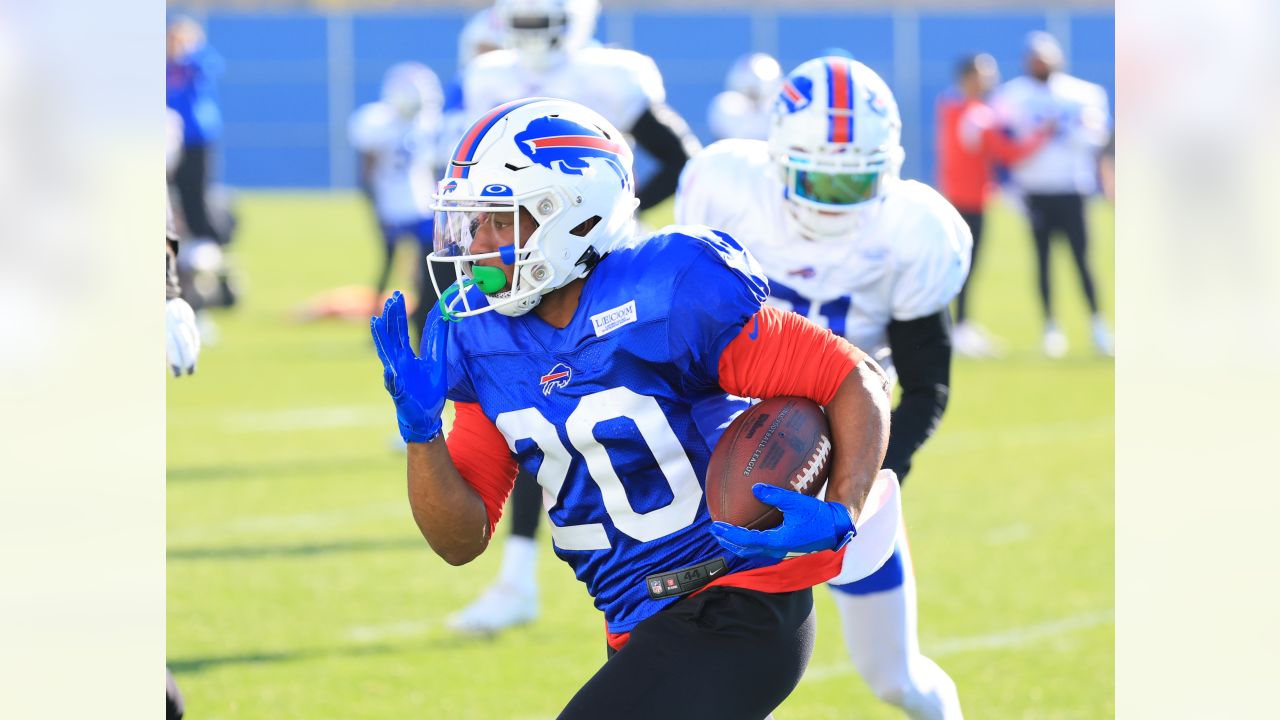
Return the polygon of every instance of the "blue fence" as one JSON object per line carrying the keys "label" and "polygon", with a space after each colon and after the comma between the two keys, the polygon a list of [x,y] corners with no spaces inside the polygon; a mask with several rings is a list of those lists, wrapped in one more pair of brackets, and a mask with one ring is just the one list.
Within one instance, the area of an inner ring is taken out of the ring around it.
{"label": "blue fence", "polygon": [[[1050,30],[1064,42],[1070,72],[1105,87],[1114,102],[1114,14],[1085,12],[901,12],[863,13],[743,11],[739,12],[689,12],[616,10],[603,13],[598,35],[603,42],[634,48],[653,57],[664,74],[669,100],[704,142],[712,140],[705,121],[708,102],[721,89],[728,66],[739,55],[754,50],[773,53],[787,69],[830,48],[844,48],[882,75],[892,87],[902,109],[907,157],[903,175],[931,182],[934,172],[934,102],[951,81],[955,62],[963,53],[991,52],[1008,78],[1021,72],[1023,39],[1029,30]],[[228,61],[219,94],[227,125],[222,145],[222,178],[231,185],[247,187],[345,188],[354,185],[354,157],[346,141],[346,121],[353,108],[376,98],[383,71],[394,62],[411,59],[426,63],[446,81],[456,72],[456,38],[468,14],[461,12],[417,12],[409,13],[326,14],[308,13],[270,14],[213,13],[206,17],[209,41]]]}

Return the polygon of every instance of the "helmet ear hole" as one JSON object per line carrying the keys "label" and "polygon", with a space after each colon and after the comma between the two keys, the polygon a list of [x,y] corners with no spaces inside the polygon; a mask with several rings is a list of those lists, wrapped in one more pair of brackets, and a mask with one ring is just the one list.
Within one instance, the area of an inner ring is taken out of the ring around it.
{"label": "helmet ear hole", "polygon": [[571,235],[579,237],[584,237],[603,219],[598,215],[587,219],[569,231]]}

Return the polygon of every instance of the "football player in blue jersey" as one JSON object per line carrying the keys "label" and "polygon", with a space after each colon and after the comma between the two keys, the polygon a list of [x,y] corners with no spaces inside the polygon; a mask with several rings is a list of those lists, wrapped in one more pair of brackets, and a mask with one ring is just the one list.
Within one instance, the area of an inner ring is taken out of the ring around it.
{"label": "football player in blue jersey", "polygon": [[[667,105],[663,76],[652,58],[632,50],[600,46],[594,40],[600,8],[599,0],[495,0],[491,15],[504,48],[477,57],[467,65],[462,77],[461,107],[455,116],[464,120],[448,138],[450,151],[471,122],[502,103],[533,96],[548,96],[575,101],[601,114],[656,162],[654,169],[636,189],[640,213],[672,197],[682,167],[699,145],[684,120]],[[502,543],[502,562],[497,578],[474,600],[448,618],[449,627],[460,632],[489,634],[534,620],[539,612],[536,535],[542,513],[541,490],[530,474],[520,474],[509,504],[509,532]]]}
{"label": "football player in blue jersey", "polygon": [[[884,372],[860,349],[799,316],[764,305],[769,286],[757,263],[729,235],[699,226],[672,227],[640,239],[633,238],[635,198],[631,151],[618,129],[594,111],[570,101],[533,98],[503,104],[481,117],[460,140],[438,189],[434,261],[452,265],[460,281],[443,290],[428,322],[420,357],[410,345],[403,298],[395,293],[370,326],[407,449],[408,491],[413,518],[432,549],[452,566],[468,563],[486,550],[519,466],[538,477],[556,552],[584,583],[607,622],[608,661],[570,700],[560,718],[765,718],[794,689],[810,657],[814,633],[811,586],[847,573],[872,533],[855,540],[855,522],[874,487],[897,480],[879,472],[888,441],[889,400]],[[756,497],[785,511],[782,525],[764,532],[711,521],[703,495],[705,472],[716,439],[695,420],[695,406],[729,397],[803,396],[826,407],[835,446],[825,500],[758,484]],[[455,420],[446,442],[441,417],[446,399],[454,401]]]}

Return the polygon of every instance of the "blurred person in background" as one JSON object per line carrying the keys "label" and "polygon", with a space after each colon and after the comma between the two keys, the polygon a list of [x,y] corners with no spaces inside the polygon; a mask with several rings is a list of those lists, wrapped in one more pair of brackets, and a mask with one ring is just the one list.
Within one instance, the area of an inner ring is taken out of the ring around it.
{"label": "blurred person in background", "polygon": [[206,342],[213,343],[216,338],[215,328],[205,309],[211,307],[232,307],[238,299],[232,272],[224,252],[234,233],[236,222],[230,192],[212,183],[214,150],[222,131],[222,117],[216,98],[216,79],[223,71],[223,59],[207,42],[203,28],[189,16],[177,15],[168,24],[166,74],[167,106],[177,114],[181,122],[169,121],[169,133],[181,132],[181,151],[170,174],[170,190],[177,198],[177,225],[187,244],[179,263],[184,297],[196,311]]}
{"label": "blurred person in background", "polygon": [[732,138],[767,139],[771,115],[770,110],[782,77],[782,70],[777,60],[768,54],[760,53],[749,53],[738,58],[731,67],[726,77],[726,89],[714,97],[708,109],[708,124],[716,139]]}
{"label": "blurred person in background", "polygon": [[179,237],[174,220],[171,203],[168,207],[166,228],[166,351],[168,364],[175,377],[194,374],[200,350],[200,334],[193,309],[181,296],[181,284],[178,272]]}
{"label": "blurred person in background", "polygon": [[[778,95],[768,141],[721,140],[694,156],[682,175],[676,203],[676,223],[720,228],[739,241],[762,265],[769,282],[769,303],[808,318],[870,353],[901,388],[900,400],[892,412],[888,449],[882,465],[905,481],[914,454],[935,431],[948,404],[951,368],[950,304],[964,284],[969,269],[971,242],[969,227],[946,199],[927,185],[899,178],[904,157],[899,110],[891,90],[873,70],[849,58],[825,57],[805,62],[788,75]],[[918,640],[916,588],[904,523],[891,559],[874,574],[853,583],[830,585],[843,622],[846,646],[854,665],[877,697],[902,709],[914,720],[958,720],[962,715],[956,684],[936,663],[921,653]]]}
{"label": "blurred person in background", "polygon": [[1113,337],[1100,309],[1088,255],[1086,199],[1098,191],[1098,155],[1110,136],[1111,122],[1108,98],[1103,88],[1063,72],[1064,55],[1054,36],[1038,31],[1027,35],[1026,74],[1001,85],[991,103],[1018,141],[1028,141],[1048,124],[1053,124],[1052,136],[1037,150],[1010,168],[1010,184],[1023,196],[1031,225],[1038,265],[1039,292],[1044,315],[1043,352],[1054,359],[1066,355],[1068,340],[1056,322],[1052,307],[1050,281],[1050,243],[1055,233],[1066,235],[1091,314],[1092,341],[1098,353],[1108,357],[1114,354]]}
{"label": "blurred person in background", "polygon": [[973,239],[969,277],[957,298],[952,340],[957,353],[971,357],[994,357],[1000,354],[999,343],[979,325],[970,319],[968,297],[976,268],[983,231],[985,209],[994,187],[994,165],[1012,165],[1039,149],[1052,133],[1052,120],[1021,143],[1009,137],[1000,124],[994,110],[987,103],[987,97],[999,81],[998,65],[989,53],[965,56],[957,65],[956,86],[941,96],[937,106],[937,175],[940,191],[956,208],[969,226]]}
{"label": "blurred person in background", "polygon": [[[543,96],[575,101],[599,113],[658,162],[658,169],[637,188],[638,208],[642,212],[673,196],[683,164],[700,146],[683,119],[666,105],[663,79],[652,58],[630,50],[592,46],[600,7],[597,0],[498,0],[493,9],[503,33],[505,48],[478,56],[466,68],[463,83],[465,113],[473,122],[494,107],[519,98]],[[542,512],[542,491],[533,475],[521,469],[512,497],[510,537],[505,544],[499,578],[473,603],[447,619],[451,628],[465,633],[491,633],[536,619],[539,611],[536,575],[536,532]]]}
{"label": "blurred person in background", "polygon": [[220,55],[207,44],[203,28],[188,16],[177,16],[169,23],[167,35],[167,63],[166,68],[167,106],[177,112],[182,121],[183,140],[181,157],[175,170],[173,180],[180,202],[181,215],[193,240],[213,239],[224,243],[211,219],[206,195],[210,181],[213,149],[222,132],[222,117],[216,98],[216,77],[221,74],[224,64]]}
{"label": "blurred person in background", "polygon": [[1115,134],[1113,130],[1099,157],[1099,182],[1103,196],[1114,205],[1115,201]]}
{"label": "blurred person in background", "polygon": [[463,80],[467,69],[475,58],[486,53],[503,48],[505,35],[493,7],[488,7],[474,14],[465,24],[458,38],[457,76],[445,86],[442,128],[439,138],[439,150],[441,159],[447,159],[470,124],[464,95]]}
{"label": "blurred person in background", "polygon": [[[443,95],[438,78],[428,67],[416,62],[402,62],[390,67],[384,75],[380,100],[358,108],[349,121],[349,140],[359,155],[358,183],[372,206],[379,230],[382,262],[374,284],[374,311],[379,307],[391,273],[396,248],[400,240],[411,237],[416,243],[415,283],[418,299],[413,318],[415,332],[420,329],[435,298],[426,259],[432,245],[434,214],[431,198],[445,160],[438,154],[438,137],[441,130]],[[450,285],[454,278],[448,278],[442,286]]]}

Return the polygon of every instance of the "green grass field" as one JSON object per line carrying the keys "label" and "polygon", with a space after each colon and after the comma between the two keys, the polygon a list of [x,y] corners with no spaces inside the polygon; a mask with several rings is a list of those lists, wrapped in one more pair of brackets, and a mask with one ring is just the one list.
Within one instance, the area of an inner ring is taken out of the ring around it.
{"label": "green grass field", "polygon": [[[602,618],[543,533],[539,568],[544,614],[539,621],[491,640],[455,637],[443,625],[444,616],[468,602],[497,573],[499,546],[464,568],[449,567],[429,550],[411,519],[405,495],[403,455],[390,449],[395,417],[363,322],[292,323],[288,312],[307,297],[337,286],[365,283],[373,276],[377,256],[367,211],[356,195],[247,194],[241,198],[237,258],[246,280],[242,307],[217,317],[220,340],[204,350],[197,375],[168,383],[168,660],[186,696],[190,718],[551,718],[603,660]],[[972,304],[977,318],[1007,342],[1011,351],[1002,361],[956,361],[951,405],[939,432],[919,454],[904,497],[919,584],[922,648],[954,676],[969,718],[1100,718],[1113,716],[1113,397],[1113,362],[1092,356],[1079,286],[1065,247],[1057,247],[1055,295],[1073,350],[1060,362],[1042,359],[1029,237],[1021,218],[1003,211],[992,218]],[[819,638],[808,676],[774,716],[785,719],[901,717],[875,700],[849,666],[828,590],[818,588]],[[1093,255],[1105,307],[1111,302],[1113,221],[1109,206],[1092,208]],[[649,221],[663,225],[670,209],[659,209]],[[399,283],[407,286],[407,255]]]}

